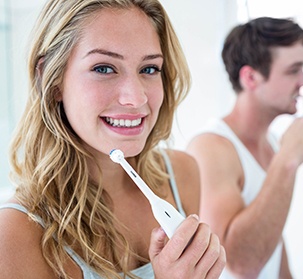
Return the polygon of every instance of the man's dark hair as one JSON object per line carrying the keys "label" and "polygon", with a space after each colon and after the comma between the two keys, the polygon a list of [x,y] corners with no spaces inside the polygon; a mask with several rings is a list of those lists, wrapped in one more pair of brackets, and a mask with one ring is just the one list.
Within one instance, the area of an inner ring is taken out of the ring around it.
{"label": "man's dark hair", "polygon": [[303,31],[301,27],[291,19],[282,19],[266,17],[262,17],[251,20],[245,24],[234,27],[225,39],[222,55],[226,70],[228,74],[234,90],[239,93],[242,89],[239,80],[239,71],[244,65],[248,65],[261,73],[266,79],[269,77],[270,69],[273,57],[272,50],[277,47],[285,47],[290,46],[300,41],[303,43]]}

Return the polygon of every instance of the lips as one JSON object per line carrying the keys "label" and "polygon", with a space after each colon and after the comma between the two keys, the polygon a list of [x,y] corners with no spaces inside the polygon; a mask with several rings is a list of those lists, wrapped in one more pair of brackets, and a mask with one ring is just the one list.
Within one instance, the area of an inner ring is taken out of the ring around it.
{"label": "lips", "polygon": [[132,128],[137,127],[142,123],[142,118],[132,119],[134,120],[126,119],[120,119],[108,117],[104,117],[105,122],[114,127],[128,128]]}

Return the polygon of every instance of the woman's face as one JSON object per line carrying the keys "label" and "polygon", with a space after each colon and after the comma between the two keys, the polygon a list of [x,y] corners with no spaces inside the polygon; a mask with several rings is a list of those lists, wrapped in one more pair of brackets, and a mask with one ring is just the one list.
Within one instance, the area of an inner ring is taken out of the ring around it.
{"label": "woman's face", "polygon": [[113,149],[121,149],[124,153],[125,157],[134,156],[141,152],[152,129],[156,122],[163,99],[163,89],[160,69],[161,70],[163,62],[163,58],[158,36],[153,26],[145,14],[138,9],[102,9],[93,20],[87,22],[82,33],[82,37],[70,56],[64,77],[61,97],[68,120],[73,129],[82,140],[90,147],[92,152],[101,152],[107,155]]}

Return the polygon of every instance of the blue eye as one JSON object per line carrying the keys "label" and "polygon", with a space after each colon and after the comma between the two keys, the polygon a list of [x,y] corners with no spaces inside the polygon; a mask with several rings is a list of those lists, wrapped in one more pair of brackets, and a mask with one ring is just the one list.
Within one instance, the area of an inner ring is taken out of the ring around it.
{"label": "blue eye", "polygon": [[94,71],[101,74],[108,74],[115,73],[115,72],[112,67],[100,65],[95,67],[94,66],[93,71]]}
{"label": "blue eye", "polygon": [[141,70],[140,73],[150,75],[152,75],[156,73],[161,72],[161,71],[158,67],[154,66],[148,66],[150,67],[146,67]]}

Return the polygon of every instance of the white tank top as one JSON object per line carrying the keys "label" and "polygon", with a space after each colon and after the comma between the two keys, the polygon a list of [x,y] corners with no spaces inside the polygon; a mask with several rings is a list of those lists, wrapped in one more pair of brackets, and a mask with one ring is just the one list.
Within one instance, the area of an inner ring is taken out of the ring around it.
{"label": "white tank top", "polygon": [[[256,197],[261,189],[266,176],[266,173],[248,150],[231,129],[223,120],[219,119],[211,119],[207,124],[202,130],[202,133],[211,133],[219,135],[228,139],[234,146],[238,154],[244,172],[245,180],[243,189],[241,194],[243,199],[246,206],[250,204]],[[257,279],[278,279],[280,270],[282,250],[282,242],[280,241],[267,263],[261,271]],[[220,279],[234,279],[235,277],[230,274],[226,268],[222,273]],[[273,136],[269,135],[268,139],[272,146],[275,151],[277,151],[278,147],[274,140]]]}
{"label": "white tank top", "polygon": [[[174,174],[172,166],[169,158],[165,151],[161,149],[162,154],[166,165],[167,173],[169,174],[169,178],[170,184],[175,201],[177,206],[177,210],[181,213],[182,216],[186,217],[186,213],[183,209],[181,201],[176,183]],[[65,246],[64,248],[66,251],[77,264],[81,268],[83,276],[83,279],[104,279],[100,275],[95,272],[84,260],[69,247]],[[135,269],[131,271],[133,275],[135,275],[143,279],[154,279],[154,274],[152,266],[150,262],[146,264]],[[12,203],[7,203],[0,206],[0,210],[6,208],[10,208],[18,210],[27,214],[29,213],[27,209],[23,206],[18,204]],[[40,217],[35,215],[35,219],[37,223],[44,227],[44,222]],[[120,278],[124,278],[122,273]],[[128,275],[124,279],[129,279]]]}

